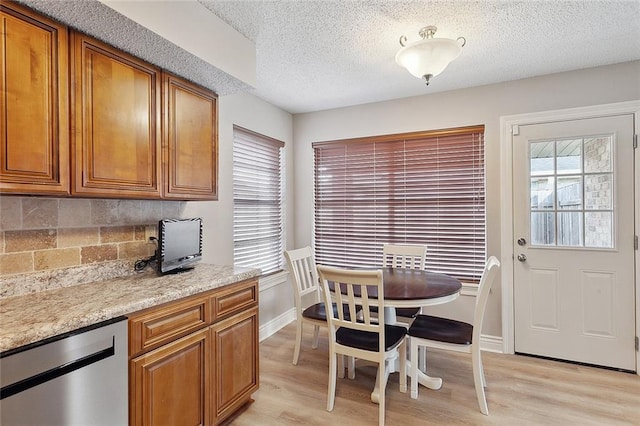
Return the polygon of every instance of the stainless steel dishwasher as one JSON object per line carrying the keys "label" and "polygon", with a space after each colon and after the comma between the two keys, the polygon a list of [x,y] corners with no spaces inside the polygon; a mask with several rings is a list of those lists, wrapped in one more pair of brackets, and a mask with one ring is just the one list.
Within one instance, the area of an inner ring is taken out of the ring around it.
{"label": "stainless steel dishwasher", "polygon": [[128,354],[127,323],[125,316],[114,319],[12,350],[0,353],[0,424],[4,426],[23,425],[76,425],[80,426],[99,425],[119,426],[128,424],[128,387],[127,358]]}

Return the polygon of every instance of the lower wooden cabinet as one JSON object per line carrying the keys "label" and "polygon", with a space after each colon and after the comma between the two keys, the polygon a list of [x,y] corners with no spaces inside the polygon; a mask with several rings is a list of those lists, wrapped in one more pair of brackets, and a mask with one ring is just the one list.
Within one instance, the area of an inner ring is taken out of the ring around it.
{"label": "lower wooden cabinet", "polygon": [[[195,296],[129,315],[130,348],[129,380],[130,404],[130,425],[176,425],[183,426],[220,424],[249,402],[252,394],[259,386],[259,337],[257,280],[248,280]],[[188,313],[196,311],[206,312],[199,319],[216,317],[207,313],[214,304],[222,305],[229,314],[212,319],[197,330],[185,335],[182,331],[194,326],[198,322],[184,319],[195,316]],[[157,337],[147,351],[141,342],[152,341],[147,335],[156,333]],[[153,330],[162,330],[161,335]],[[168,342],[171,335],[177,336]],[[131,335],[141,335],[135,338]]]}
{"label": "lower wooden cabinet", "polygon": [[182,425],[187,426],[206,425],[209,414],[207,399],[209,392],[209,379],[207,361],[208,357],[208,330],[204,329],[132,360],[130,366],[130,387],[131,391],[130,412],[130,425]]}
{"label": "lower wooden cabinet", "polygon": [[251,395],[258,387],[259,374],[257,361],[258,357],[258,309],[254,308],[249,311],[239,314],[211,327],[211,374],[212,390],[211,394],[212,424],[216,424],[230,415],[247,402]]}

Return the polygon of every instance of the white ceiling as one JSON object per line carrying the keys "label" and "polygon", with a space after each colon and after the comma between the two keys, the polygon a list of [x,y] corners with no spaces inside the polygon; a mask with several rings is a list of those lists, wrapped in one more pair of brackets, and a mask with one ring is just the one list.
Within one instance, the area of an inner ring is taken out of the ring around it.
{"label": "white ceiling", "polygon": [[[292,113],[299,113],[427,94],[640,59],[640,0],[586,0],[512,1],[492,0],[470,1],[385,1],[289,0],[239,1],[197,0],[256,44],[257,82],[253,94]],[[456,38],[462,35],[467,40],[461,55],[427,86],[395,63],[400,36],[405,35],[410,41],[418,39],[418,30],[425,25],[437,25],[436,37]]]}

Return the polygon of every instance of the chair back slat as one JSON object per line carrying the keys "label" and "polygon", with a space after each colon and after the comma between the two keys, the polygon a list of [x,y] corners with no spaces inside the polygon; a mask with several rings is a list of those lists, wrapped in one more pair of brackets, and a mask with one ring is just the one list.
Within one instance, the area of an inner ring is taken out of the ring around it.
{"label": "chair back slat", "polygon": [[296,308],[300,311],[303,307],[303,299],[310,304],[320,302],[321,296],[319,292],[320,288],[315,261],[311,248],[307,246],[299,249],[285,251],[285,257],[287,260],[292,278]]}
{"label": "chair back slat", "polygon": [[[333,298],[338,307],[348,304],[349,317],[344,316],[341,309],[337,308],[337,314],[331,310],[327,314],[330,334],[333,336],[338,328],[343,327],[351,329],[376,333],[380,333],[381,324],[384,325],[384,302],[383,298],[372,297],[373,294],[378,295],[383,295],[382,271],[367,271],[343,269],[324,266],[318,266],[318,270],[323,289],[326,304],[330,304]],[[374,306],[379,309],[378,321],[373,321],[369,308]],[[384,332],[380,341],[380,348],[384,353]],[[358,305],[362,306],[362,315],[358,316]]]}
{"label": "chair back slat", "polygon": [[414,269],[425,269],[427,248],[427,245],[411,245],[389,244],[383,244],[383,267]]}

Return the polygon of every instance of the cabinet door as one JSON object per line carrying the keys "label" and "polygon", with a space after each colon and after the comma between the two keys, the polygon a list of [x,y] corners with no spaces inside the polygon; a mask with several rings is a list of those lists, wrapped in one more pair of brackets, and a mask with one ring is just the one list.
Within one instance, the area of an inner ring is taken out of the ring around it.
{"label": "cabinet door", "polygon": [[124,198],[160,198],[161,188],[160,113],[160,71],[151,65],[86,36],[73,32],[72,36],[73,54],[72,80],[73,84],[72,96],[74,108],[72,114],[75,130],[72,134],[72,193],[76,195]]}
{"label": "cabinet door", "polygon": [[217,200],[217,96],[212,92],[197,86],[170,74],[164,72],[163,77],[164,112],[163,143],[166,179],[164,193],[164,198],[170,199]]}
{"label": "cabinet door", "polygon": [[209,329],[204,329],[168,344],[132,360],[130,364],[130,426],[147,425],[205,425],[209,416],[209,408],[207,400],[209,382],[207,362],[209,358],[207,345]]}
{"label": "cabinet door", "polygon": [[66,27],[31,12],[13,3],[3,2],[0,6],[0,120],[0,193],[9,193],[67,195],[69,191],[68,78],[68,31]]}
{"label": "cabinet door", "polygon": [[211,378],[212,382],[211,405],[211,424],[218,424],[225,419],[250,400],[251,394],[258,389],[259,373],[258,313],[258,308],[256,307],[227,319],[211,327]]}

